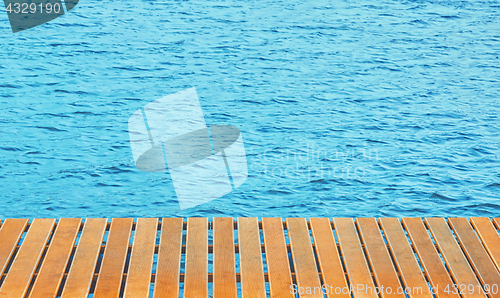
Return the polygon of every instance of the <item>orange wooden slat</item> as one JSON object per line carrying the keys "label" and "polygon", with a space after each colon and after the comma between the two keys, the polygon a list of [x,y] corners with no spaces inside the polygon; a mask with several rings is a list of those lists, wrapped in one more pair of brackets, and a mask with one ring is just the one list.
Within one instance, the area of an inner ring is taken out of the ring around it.
{"label": "orange wooden slat", "polygon": [[409,244],[399,219],[395,218],[380,218],[379,220],[393,256],[397,267],[398,267],[405,289],[410,298],[432,298],[432,294],[429,292],[429,288],[412,249]]}
{"label": "orange wooden slat", "polygon": [[426,218],[425,220],[443,258],[457,285],[465,285],[467,289],[469,285],[474,286],[475,290],[470,293],[467,291],[465,293],[459,292],[465,297],[485,297],[481,290],[480,292],[481,287],[472,269],[468,263],[459,245],[451,232],[449,227],[444,218]]}
{"label": "orange wooden slat", "polygon": [[81,219],[77,218],[64,218],[59,220],[45,257],[32,289],[29,297],[38,297],[42,298],[51,297],[56,297],[68,262],[81,224]]}
{"label": "orange wooden slat", "polygon": [[235,262],[234,228],[233,218],[228,217],[226,218],[213,218],[213,298],[226,297],[237,297],[236,273]]}
{"label": "orange wooden slat", "polygon": [[203,298],[208,297],[208,218],[187,218],[186,252],[184,288],[184,297],[189,298]]}
{"label": "orange wooden slat", "polygon": [[111,224],[101,265],[93,297],[98,298],[104,297],[109,298],[119,296],[128,249],[133,222],[133,218],[113,218]]}
{"label": "orange wooden slat", "polygon": [[162,218],[161,234],[158,255],[155,281],[154,294],[155,298],[179,298],[179,282],[181,259],[183,224],[183,218]]}
{"label": "orange wooden slat", "polygon": [[[490,291],[491,285],[500,285],[500,274],[487,252],[466,218],[450,218],[448,221],[456,235],[461,247],[464,252],[476,275],[483,285],[488,285],[488,293],[490,297],[500,298],[500,293],[497,291]],[[476,289],[479,293],[478,288]]]}
{"label": "orange wooden slat", "polygon": [[471,222],[480,238],[490,257],[495,264],[498,270],[500,270],[500,238],[492,222],[488,218],[480,217],[470,217]]}
{"label": "orange wooden slat", "polygon": [[158,218],[137,218],[136,227],[134,237],[126,283],[123,298],[135,297],[143,297],[147,298],[149,296],[154,255],[158,222]]}
{"label": "orange wooden slat", "polygon": [[297,282],[297,292],[299,293],[299,297],[323,297],[323,289],[318,274],[318,269],[316,266],[316,262],[313,249],[311,243],[308,225],[305,218],[287,218],[286,220],[288,235],[290,243]]}
{"label": "orange wooden slat", "polygon": [[404,293],[400,290],[398,294],[398,289],[403,289],[400,283],[387,248],[380,232],[380,229],[375,218],[357,218],[356,221],[358,225],[360,234],[372,269],[374,273],[377,285],[380,289],[381,296],[384,298],[393,297],[405,297]]}
{"label": "orange wooden slat", "polygon": [[95,268],[98,258],[107,223],[107,218],[88,218],[85,221],[83,230],[65,284],[62,293],[61,298],[87,297],[89,292]]}
{"label": "orange wooden slat", "polygon": [[28,219],[8,219],[7,218],[0,229],[0,275],[3,274],[8,264],[25,229],[28,223]]}
{"label": "orange wooden slat", "polygon": [[0,298],[3,294],[6,297],[22,297],[26,294],[33,275],[39,262],[46,244],[52,231],[53,227],[55,223],[55,219],[34,219],[20,248],[0,290]]}
{"label": "orange wooden slat", "polygon": [[340,246],[343,258],[348,274],[349,279],[353,292],[354,297],[370,297],[377,298],[378,296],[375,291],[375,286],[365,258],[355,226],[352,218],[334,218],[333,222],[335,230]]}
{"label": "orange wooden slat", "polygon": [[265,249],[265,256],[266,260],[270,291],[271,297],[294,297],[293,292],[294,288],[290,272],[290,267],[283,227],[283,223],[281,218],[262,218],[262,227]]}
{"label": "orange wooden slat", "polygon": [[239,251],[241,278],[241,292],[242,298],[253,298],[266,297],[266,293],[264,279],[262,257],[259,230],[259,226],[257,218],[240,218],[237,219]]}
{"label": "orange wooden slat", "polygon": [[[421,219],[419,218],[403,218],[402,222],[408,234],[426,274],[432,288],[431,292],[435,293],[437,298],[448,297],[452,297],[459,298],[458,294],[452,292],[453,283],[426,229]],[[448,292],[444,291],[448,288]]]}
{"label": "orange wooden slat", "polygon": [[[350,297],[346,278],[343,269],[336,243],[334,238],[331,224],[328,218],[310,218],[311,231],[312,233],[318,258],[318,262],[321,270],[324,287],[326,288],[325,292],[328,298],[339,297],[346,298]],[[344,292],[341,291],[345,288]]]}

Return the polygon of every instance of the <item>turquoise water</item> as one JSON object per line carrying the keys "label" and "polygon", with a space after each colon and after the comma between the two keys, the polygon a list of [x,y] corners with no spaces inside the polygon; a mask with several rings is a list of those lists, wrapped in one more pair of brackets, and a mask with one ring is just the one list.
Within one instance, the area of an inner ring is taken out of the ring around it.
{"label": "turquoise water", "polygon": [[[0,14],[0,217],[263,216],[399,216],[498,216],[500,208],[500,3],[496,1],[332,1],[170,1],[105,1],[81,0],[78,6],[67,14],[46,24],[15,34],[11,32],[6,13]],[[149,102],[190,87],[196,87],[207,123],[237,126],[241,131],[247,155],[249,175],[244,185],[227,195],[194,208],[180,210],[169,174],[141,172],[135,168],[129,141],[127,122],[132,113]]]}

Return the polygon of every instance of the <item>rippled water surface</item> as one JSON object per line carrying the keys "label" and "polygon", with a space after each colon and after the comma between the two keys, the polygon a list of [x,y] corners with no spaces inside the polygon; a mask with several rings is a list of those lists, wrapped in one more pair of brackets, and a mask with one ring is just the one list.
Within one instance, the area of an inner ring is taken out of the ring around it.
{"label": "rippled water surface", "polygon": [[[500,209],[500,1],[494,1],[239,1],[106,1],[82,0],[73,11],[49,23],[15,34],[11,33],[6,13],[0,15],[0,217],[261,216],[499,216]],[[247,154],[249,177],[241,187],[223,197],[190,209],[180,210],[169,174],[140,172],[135,167],[129,142],[127,121],[131,114],[148,102],[190,87],[196,87],[207,123],[233,125],[241,130]]]}

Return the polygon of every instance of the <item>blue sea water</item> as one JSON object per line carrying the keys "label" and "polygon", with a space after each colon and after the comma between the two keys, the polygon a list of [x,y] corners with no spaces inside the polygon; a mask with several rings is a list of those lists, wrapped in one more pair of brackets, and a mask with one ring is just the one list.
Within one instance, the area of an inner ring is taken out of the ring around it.
{"label": "blue sea water", "polygon": [[[500,208],[500,1],[393,0],[333,1],[107,1],[82,0],[74,10],[46,24],[13,35],[5,12],[0,15],[0,218],[12,217],[269,216],[291,217],[442,216],[499,216]],[[152,100],[192,87],[196,87],[207,123],[233,125],[241,129],[250,173],[244,185],[227,195],[194,208],[181,210],[169,174],[140,172],[135,166],[129,141],[127,121],[131,114]]]}

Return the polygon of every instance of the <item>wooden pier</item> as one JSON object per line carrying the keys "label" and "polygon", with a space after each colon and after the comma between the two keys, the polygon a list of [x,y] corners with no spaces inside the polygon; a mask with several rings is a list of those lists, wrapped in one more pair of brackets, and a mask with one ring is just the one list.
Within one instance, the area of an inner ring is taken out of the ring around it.
{"label": "wooden pier", "polygon": [[387,298],[391,297],[428,298],[445,298],[500,297],[500,219],[478,218],[462,218],[378,218],[309,218],[261,218],[214,218],[212,222],[205,218],[148,218],[80,219],[76,218],[50,219],[7,219],[0,222],[0,297],[92,297],[272,297],[320,297]]}

